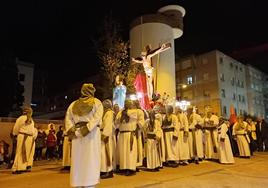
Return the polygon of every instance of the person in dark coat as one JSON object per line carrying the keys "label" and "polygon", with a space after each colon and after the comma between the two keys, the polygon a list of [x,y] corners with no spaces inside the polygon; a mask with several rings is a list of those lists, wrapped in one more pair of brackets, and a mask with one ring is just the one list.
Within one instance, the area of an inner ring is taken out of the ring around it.
{"label": "person in dark coat", "polygon": [[268,151],[268,125],[266,121],[262,118],[259,118],[257,122],[256,129],[257,139],[258,147],[258,151]]}

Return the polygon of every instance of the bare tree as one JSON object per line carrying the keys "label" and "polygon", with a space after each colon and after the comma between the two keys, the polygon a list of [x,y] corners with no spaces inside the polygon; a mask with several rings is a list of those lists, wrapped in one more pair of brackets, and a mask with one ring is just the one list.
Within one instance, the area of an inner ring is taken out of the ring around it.
{"label": "bare tree", "polygon": [[[110,96],[112,93],[112,89],[114,85],[116,75],[120,75],[126,77],[127,77],[127,73],[129,68],[130,63],[129,58],[129,42],[124,41],[120,35],[120,27],[119,23],[114,20],[111,14],[105,17],[101,31],[97,34],[99,34],[98,40],[94,42],[97,52],[98,57],[100,60],[103,72],[107,80],[107,84],[104,84],[103,92],[110,92]],[[109,95],[109,93],[105,95]]]}

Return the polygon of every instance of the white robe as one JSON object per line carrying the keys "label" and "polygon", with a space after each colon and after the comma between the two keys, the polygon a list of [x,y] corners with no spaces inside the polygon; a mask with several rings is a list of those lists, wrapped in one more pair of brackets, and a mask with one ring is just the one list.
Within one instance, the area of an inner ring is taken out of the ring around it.
{"label": "white robe", "polygon": [[[102,129],[101,134],[108,137],[108,143],[106,143],[103,141],[101,141],[101,172],[108,172],[112,171],[113,167],[113,143],[114,145],[113,141],[114,135],[113,136],[114,118],[114,113],[111,109],[104,114],[104,115],[102,123],[100,128]],[[107,157],[109,157],[110,164],[108,165]],[[109,151],[109,155],[108,153],[107,151]],[[108,155],[110,156],[107,156]]]}
{"label": "white robe", "polygon": [[138,118],[138,122],[140,125],[138,126],[137,137],[137,166],[142,166],[143,162],[144,154],[145,156],[144,151],[143,142],[142,138],[143,130],[145,122],[144,118],[144,114],[143,110],[139,109],[137,109]]}
{"label": "white robe", "polygon": [[71,141],[69,141],[69,139],[66,132],[65,134],[64,132],[63,148],[63,153],[62,166],[65,167],[71,166]]}
{"label": "white robe", "polygon": [[[118,147],[119,151],[119,165],[121,170],[125,169],[132,170],[136,170],[137,162],[137,140],[135,135],[134,134],[138,124],[138,114],[136,109],[131,109],[127,111],[127,113],[129,117],[129,122],[125,122],[125,121],[121,122],[120,120],[122,115],[122,111],[121,111],[117,114],[115,122],[116,122],[116,126],[118,127],[120,132],[119,135]],[[131,136],[133,140],[133,144],[131,147]],[[132,151],[131,149],[132,146]]]}
{"label": "white robe", "polygon": [[[12,167],[12,171],[24,171],[30,162],[32,156],[31,155],[34,149],[33,147],[34,147],[32,143],[35,130],[34,126],[34,122],[32,119],[31,123],[27,124],[25,122],[27,118],[27,116],[25,115],[21,115],[16,121],[13,130],[13,135],[17,135],[17,146],[16,153],[13,166]],[[26,160],[23,160],[23,148],[25,145],[26,155]]]}
{"label": "white robe", "polygon": [[184,136],[184,132],[188,132],[188,135],[189,135],[189,125],[187,116],[183,113],[179,113],[178,115],[179,127],[179,140],[178,138],[179,144],[179,160],[189,160],[190,158],[189,144],[188,137],[190,137]]}
{"label": "white robe", "polygon": [[[212,121],[213,123],[213,127],[216,127],[212,130],[214,131],[207,130],[206,129],[204,134],[205,139],[205,144],[204,148],[205,156],[206,159],[218,159],[218,141],[217,143],[218,138],[217,127],[219,123],[219,118],[215,115],[210,116],[212,117],[205,117],[204,120],[204,127],[206,127],[209,121]],[[216,152],[214,150],[213,145],[213,141],[215,142]]]}
{"label": "white robe", "polygon": [[32,167],[33,165],[35,150],[35,141],[37,137],[38,131],[35,127],[34,130],[34,132],[32,137],[30,137],[32,138],[27,140],[27,141],[31,148],[30,151],[29,156],[29,160],[27,164],[27,166],[28,166]]}
{"label": "white robe", "polygon": [[[229,137],[227,133],[228,129],[228,127],[226,123],[222,123],[218,128],[218,132],[219,136],[218,135],[219,151],[219,162],[225,164],[230,164],[234,163],[234,159],[230,142]],[[223,138],[224,140],[224,142],[223,142],[219,139]]]}
{"label": "white robe", "polygon": [[250,141],[246,134],[247,123],[245,122],[243,122],[242,126],[238,126],[238,122],[236,122],[233,126],[233,135],[237,137],[237,143],[239,151],[239,155],[242,157],[248,157],[250,156],[250,152],[249,143]]}
{"label": "white robe", "polygon": [[189,132],[189,139],[188,137],[189,145],[190,157],[192,158],[197,157],[202,159],[204,157],[203,140],[203,133],[202,129],[197,129],[194,127],[198,124],[202,126],[203,125],[203,121],[202,117],[198,114],[194,113],[192,113],[190,117],[190,118],[192,121],[189,125],[189,129],[193,130]]}
{"label": "white robe", "polygon": [[160,141],[160,151],[161,161],[160,166],[162,167],[163,162],[166,162],[166,158],[165,151],[166,153],[165,145],[164,134],[162,128],[161,128],[162,126],[162,118],[163,118],[161,114],[156,114],[155,116],[156,120],[158,120],[160,124],[160,127],[161,129],[159,130],[160,134],[159,143]]}
{"label": "white robe", "polygon": [[160,140],[161,136],[162,136],[161,132],[162,132],[160,123],[156,118],[154,126],[153,131],[149,131],[148,129],[149,121],[147,121],[147,129],[146,134],[155,134],[156,136],[156,138],[155,139],[151,139],[147,138],[146,143],[146,152],[147,168],[150,169],[154,169],[161,166],[161,161]]}
{"label": "white robe", "polygon": [[[179,159],[179,141],[179,124],[177,116],[173,114],[171,114],[171,125],[168,127],[173,128],[174,128],[174,131],[168,132],[165,131],[165,129],[163,129],[163,133],[165,142],[165,146],[166,154],[165,152],[166,161],[178,161]],[[173,136],[177,137],[178,139],[176,140],[173,139]],[[163,126],[165,126],[164,124]],[[165,117],[164,118],[165,120]]]}
{"label": "white robe", "polygon": [[95,103],[91,112],[83,116],[79,116],[75,114],[73,114],[72,109],[74,102],[69,106],[66,113],[65,122],[66,129],[67,131],[71,128],[75,126],[76,123],[81,122],[88,122],[87,126],[90,132],[89,134],[84,137],[80,136],[77,138],[72,140],[71,157],[70,185],[73,187],[84,186],[93,186],[99,183],[100,179],[101,142],[99,125],[101,124],[103,113],[103,108],[102,104],[99,100],[95,98],[94,101]]}

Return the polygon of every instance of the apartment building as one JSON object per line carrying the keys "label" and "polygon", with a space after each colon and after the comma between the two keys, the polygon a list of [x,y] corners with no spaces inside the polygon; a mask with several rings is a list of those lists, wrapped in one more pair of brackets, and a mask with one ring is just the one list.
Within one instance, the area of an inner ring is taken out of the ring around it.
{"label": "apartment building", "polygon": [[[206,106],[208,105],[212,107],[214,113],[228,118],[230,115],[230,109],[232,105],[235,110],[236,114],[249,114],[251,115],[265,117],[265,112],[264,103],[265,99],[262,88],[264,87],[265,74],[253,67],[248,65],[245,65],[229,56],[217,50],[198,55],[193,55],[183,58],[177,60],[176,65],[176,92],[179,99],[189,100],[191,104],[197,107],[200,112],[204,112]],[[254,77],[254,74],[260,76]]]}

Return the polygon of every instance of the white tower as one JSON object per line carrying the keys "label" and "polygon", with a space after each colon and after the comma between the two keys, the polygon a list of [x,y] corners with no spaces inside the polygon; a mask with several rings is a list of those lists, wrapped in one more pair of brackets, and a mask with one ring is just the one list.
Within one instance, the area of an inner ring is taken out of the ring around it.
{"label": "white tower", "polygon": [[176,97],[176,90],[175,67],[175,51],[174,40],[182,36],[183,32],[183,18],[185,14],[185,9],[178,5],[168,5],[160,8],[156,14],[143,15],[139,17],[132,21],[130,28],[130,42],[131,48],[130,53],[131,57],[138,57],[143,49],[146,45],[150,45],[152,49],[158,48],[161,44],[166,43],[171,43],[171,48],[157,55],[153,59],[154,75],[154,90],[161,94],[165,92],[171,96],[169,97]]}

